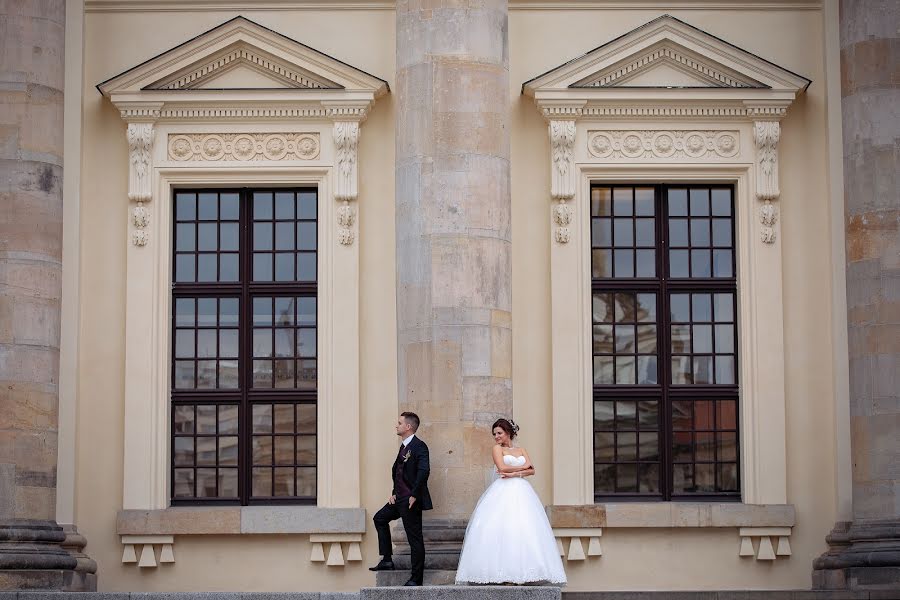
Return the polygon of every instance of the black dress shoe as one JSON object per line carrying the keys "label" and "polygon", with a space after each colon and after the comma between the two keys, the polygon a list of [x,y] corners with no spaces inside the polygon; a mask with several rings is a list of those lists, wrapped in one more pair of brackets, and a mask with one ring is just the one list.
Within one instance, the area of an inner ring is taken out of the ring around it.
{"label": "black dress shoe", "polygon": [[404,584],[404,586],[422,586],[422,583],[417,582],[411,579]]}
{"label": "black dress shoe", "polygon": [[393,562],[389,560],[382,559],[376,566],[370,567],[369,571],[387,571],[395,569]]}

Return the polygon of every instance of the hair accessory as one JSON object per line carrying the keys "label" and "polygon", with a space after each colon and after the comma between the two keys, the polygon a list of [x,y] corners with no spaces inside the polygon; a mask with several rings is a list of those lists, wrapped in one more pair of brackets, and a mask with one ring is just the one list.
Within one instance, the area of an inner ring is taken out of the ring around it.
{"label": "hair accessory", "polygon": [[513,430],[513,432],[517,434],[519,430],[519,426],[510,418],[511,419],[507,419],[508,423],[509,423]]}

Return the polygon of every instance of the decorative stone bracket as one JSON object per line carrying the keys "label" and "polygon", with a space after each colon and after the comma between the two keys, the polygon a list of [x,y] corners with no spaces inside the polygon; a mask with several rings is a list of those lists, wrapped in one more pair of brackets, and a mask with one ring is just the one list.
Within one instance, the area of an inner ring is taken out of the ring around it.
{"label": "decorative stone bracket", "polygon": [[550,138],[551,154],[551,197],[559,202],[553,209],[553,220],[555,227],[555,241],[561,244],[568,243],[570,239],[570,227],[572,219],[572,211],[568,203],[575,195],[575,179],[574,152],[576,133],[576,119],[580,114],[580,109],[572,107],[547,107],[543,111],[549,122],[548,130]]}
{"label": "decorative stone bracket", "polygon": [[[757,560],[774,561],[777,556],[786,557],[791,555],[791,550],[789,540],[791,533],[791,527],[745,527],[739,529],[740,541],[739,556],[744,557],[755,556]],[[757,539],[756,551],[754,551],[754,539]]]}
{"label": "decorative stone bracket", "polygon": [[[310,534],[311,549],[310,562],[323,562],[328,566],[344,566],[345,562],[357,562],[362,560],[360,544],[362,539],[362,534]],[[325,553],[326,544],[328,548],[327,559]],[[344,545],[347,549],[346,555],[343,551]]]}
{"label": "decorative stone bracket", "polygon": [[[122,563],[129,564],[137,563],[140,568],[155,568],[158,564],[175,563],[175,558],[173,549],[174,543],[174,535],[121,535],[121,541],[124,546]],[[140,547],[140,558],[138,559],[137,547]],[[157,549],[159,553],[159,559],[157,560]]]}
{"label": "decorative stone bracket", "polygon": [[338,240],[343,245],[352,245],[355,237],[354,226],[356,219],[356,212],[352,204],[358,199],[358,146],[361,122],[366,118],[367,105],[335,106],[329,108],[329,114],[334,119],[333,134],[335,149],[335,200],[340,204],[337,210],[338,232]]}
{"label": "decorative stone bracket", "polygon": [[775,229],[778,213],[771,200],[776,200],[780,197],[778,166],[778,144],[780,137],[780,123],[776,121],[755,121],[753,125],[753,135],[757,153],[756,176],[757,198],[764,203],[760,208],[759,214],[762,227],[761,234],[761,240],[768,244],[774,243],[776,236]]}
{"label": "decorative stone bracket", "polygon": [[131,236],[133,244],[137,246],[145,246],[149,240],[148,227],[150,223],[150,212],[143,206],[143,202],[149,202],[151,198],[151,181],[152,151],[154,136],[154,127],[152,122],[129,122],[127,128],[127,137],[129,148],[129,181],[128,200],[137,204],[131,211],[130,220],[134,228]]}
{"label": "decorative stone bracket", "polygon": [[[567,561],[584,561],[591,557],[602,557],[601,539],[602,533],[602,528],[558,528],[553,530],[556,538],[557,546],[560,556],[565,557]],[[587,552],[583,545],[587,541]],[[566,542],[568,542],[568,551],[566,551]]]}

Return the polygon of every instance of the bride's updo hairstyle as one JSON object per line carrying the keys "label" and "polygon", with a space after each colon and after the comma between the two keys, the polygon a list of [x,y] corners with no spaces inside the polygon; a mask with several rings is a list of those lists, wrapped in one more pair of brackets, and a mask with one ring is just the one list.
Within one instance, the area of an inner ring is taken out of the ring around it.
{"label": "bride's updo hairstyle", "polygon": [[519,426],[515,424],[515,422],[511,420],[501,418],[494,422],[491,428],[491,431],[498,427],[502,429],[509,436],[510,440],[514,439],[516,437],[519,430]]}

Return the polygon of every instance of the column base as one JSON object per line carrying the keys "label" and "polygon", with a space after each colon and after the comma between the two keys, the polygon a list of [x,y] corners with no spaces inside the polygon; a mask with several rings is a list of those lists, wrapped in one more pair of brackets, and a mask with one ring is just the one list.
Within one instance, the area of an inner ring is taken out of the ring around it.
{"label": "column base", "polygon": [[96,576],[92,573],[77,571],[78,559],[70,554],[62,545],[68,536],[55,521],[43,520],[12,519],[0,521],[0,590],[44,590],[67,591],[92,591],[96,589]]}
{"label": "column base", "polygon": [[830,549],[814,561],[813,588],[818,589],[882,590],[900,590],[900,520],[883,520],[879,521],[838,522],[826,539]]}

